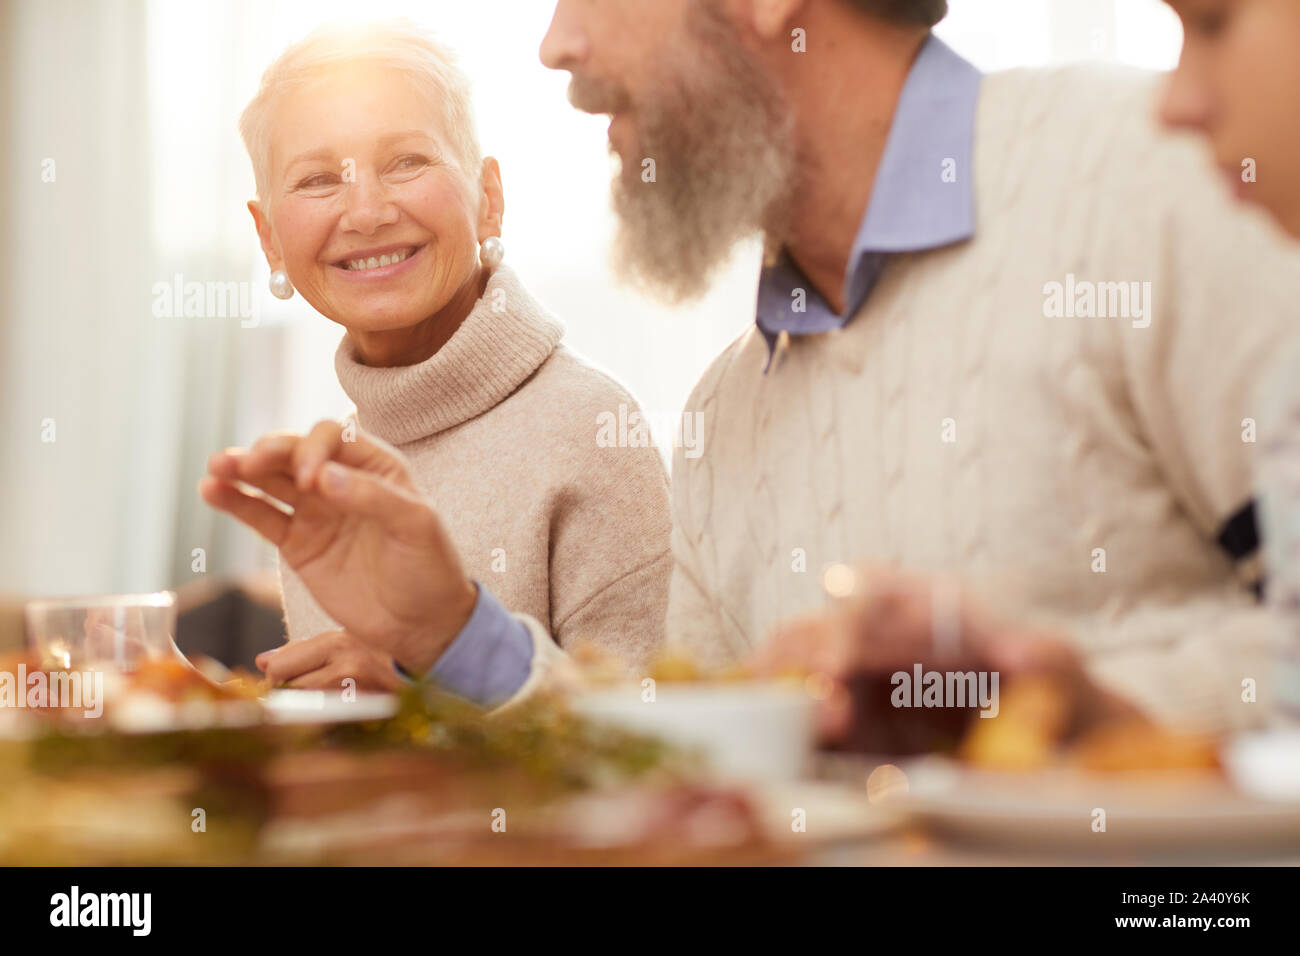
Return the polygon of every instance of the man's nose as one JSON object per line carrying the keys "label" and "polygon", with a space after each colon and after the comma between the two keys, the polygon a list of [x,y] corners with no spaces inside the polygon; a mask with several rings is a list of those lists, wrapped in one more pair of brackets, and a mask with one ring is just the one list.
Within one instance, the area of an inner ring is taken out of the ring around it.
{"label": "man's nose", "polygon": [[1211,113],[1210,97],[1195,64],[1184,54],[1177,68],[1169,75],[1160,101],[1159,116],[1162,124],[1174,129],[1187,129],[1204,131],[1208,127]]}
{"label": "man's nose", "polygon": [[558,70],[569,70],[581,64],[587,55],[587,39],[579,21],[576,8],[580,5],[564,0],[559,0],[548,30],[542,41],[539,54],[542,63],[548,68]]}
{"label": "man's nose", "polygon": [[345,185],[345,211],[339,226],[345,229],[368,235],[373,233],[382,226],[395,222],[398,217],[397,208],[391,201],[386,188],[374,177],[359,175],[356,180]]}

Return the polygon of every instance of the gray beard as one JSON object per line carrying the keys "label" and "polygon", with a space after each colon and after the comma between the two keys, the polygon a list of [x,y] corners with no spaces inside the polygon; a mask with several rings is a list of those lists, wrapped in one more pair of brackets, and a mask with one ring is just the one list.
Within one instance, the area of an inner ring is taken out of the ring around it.
{"label": "gray beard", "polygon": [[694,5],[688,37],[665,62],[653,99],[636,103],[637,147],[645,159],[654,159],[653,177],[642,160],[627,160],[612,184],[612,205],[620,223],[614,245],[614,267],[621,278],[674,304],[702,294],[737,242],[756,234],[763,234],[769,256],[786,234],[800,186],[801,161],[790,112],[780,91],[736,39],[729,24],[707,4]]}

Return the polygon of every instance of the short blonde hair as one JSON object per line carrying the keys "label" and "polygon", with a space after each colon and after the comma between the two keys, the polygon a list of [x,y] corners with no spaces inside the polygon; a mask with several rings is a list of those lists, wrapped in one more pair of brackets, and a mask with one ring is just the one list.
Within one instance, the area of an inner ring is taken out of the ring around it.
{"label": "short blonde hair", "polygon": [[452,147],[468,175],[478,180],[482,159],[474,121],[470,83],[458,65],[453,53],[407,19],[394,19],[355,24],[325,24],[285,50],[264,72],[258,91],[240,116],[239,130],[254,169],[258,198],[264,201],[269,197],[270,137],[278,98],[343,66],[368,65],[391,69],[412,81],[437,110]]}

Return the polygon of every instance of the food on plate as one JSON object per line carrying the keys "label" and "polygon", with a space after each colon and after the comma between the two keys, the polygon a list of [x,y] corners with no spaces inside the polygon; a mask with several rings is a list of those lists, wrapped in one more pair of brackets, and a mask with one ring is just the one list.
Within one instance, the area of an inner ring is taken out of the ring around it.
{"label": "food on plate", "polygon": [[1082,769],[1103,772],[1167,771],[1174,770],[1207,770],[1216,771],[1221,769],[1217,741],[1211,736],[1171,731],[1148,723],[1134,721],[1106,725],[1084,736],[1071,750],[1068,757],[1070,763]]}
{"label": "food on plate", "polygon": [[1052,761],[1065,731],[1069,714],[1064,691],[1049,678],[1022,678],[1008,684],[1003,691],[996,716],[974,719],[960,749],[960,757],[970,764],[990,769],[1011,770],[1030,770],[1046,766]]}
{"label": "food on plate", "polygon": [[1220,767],[1215,739],[1209,736],[1176,732],[1142,720],[1121,721],[1105,724],[1071,738],[1066,693],[1048,678],[1021,679],[1006,687],[997,717],[975,720],[960,749],[960,757],[969,765],[992,770],[1032,771],[1062,764],[1086,771],[1111,773],[1116,772],[1187,770],[1216,770]]}
{"label": "food on plate", "polygon": [[179,658],[146,660],[127,678],[126,687],[133,692],[152,694],[172,702],[198,699],[208,701],[255,699],[258,695],[245,686],[233,683],[219,684],[209,679],[193,666]]}

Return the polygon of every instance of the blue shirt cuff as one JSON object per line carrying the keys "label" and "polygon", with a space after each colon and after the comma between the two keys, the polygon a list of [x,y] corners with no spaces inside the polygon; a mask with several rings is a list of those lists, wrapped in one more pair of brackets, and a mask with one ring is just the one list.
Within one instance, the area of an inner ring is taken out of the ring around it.
{"label": "blue shirt cuff", "polygon": [[494,706],[514,696],[529,678],[534,650],[532,637],[526,625],[510,614],[489,590],[475,582],[478,597],[468,621],[426,677],[442,689],[485,707]]}

